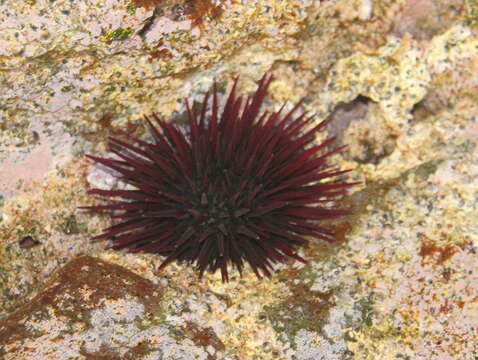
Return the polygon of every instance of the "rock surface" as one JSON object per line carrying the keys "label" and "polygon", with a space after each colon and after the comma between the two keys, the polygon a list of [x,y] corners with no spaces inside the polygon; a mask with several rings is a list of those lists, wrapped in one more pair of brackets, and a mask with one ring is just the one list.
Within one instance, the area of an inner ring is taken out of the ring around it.
{"label": "rock surface", "polygon": [[4,319],[0,328],[0,341],[3,359],[140,359],[217,359],[216,354],[222,356],[224,346],[210,329],[199,329],[193,324],[189,324],[185,327],[169,324],[165,318],[161,287],[117,265],[107,263],[89,256],[82,256],[74,259],[58,271],[46,286],[33,300]]}
{"label": "rock surface", "polygon": [[[93,359],[244,359],[345,360],[352,359],[475,360],[478,349],[478,51],[478,5],[477,1],[347,0],[217,1],[212,8],[210,1],[26,0],[16,2],[0,1],[0,347],[4,359]],[[301,253],[310,263],[278,266],[272,279],[260,281],[249,271],[241,278],[234,272],[229,283],[222,284],[218,273],[198,280],[194,270],[176,263],[158,274],[159,257],[104,251],[105,243],[91,243],[88,239],[109,224],[104,216],[77,211],[76,207],[95,201],[84,194],[88,187],[116,187],[114,177],[86,161],[83,154],[104,155],[107,137],[129,133],[148,138],[142,115],[154,111],[169,121],[183,122],[184,98],[199,99],[216,78],[223,92],[235,76],[240,75],[239,90],[249,93],[266,70],[275,73],[267,106],[277,109],[285,100],[292,104],[305,95],[304,110],[317,113],[317,121],[333,116],[328,132],[350,147],[334,160],[340,167],[353,169],[354,179],[363,182],[345,202],[356,210],[346,221],[334,224],[339,240],[338,245],[314,243]]]}

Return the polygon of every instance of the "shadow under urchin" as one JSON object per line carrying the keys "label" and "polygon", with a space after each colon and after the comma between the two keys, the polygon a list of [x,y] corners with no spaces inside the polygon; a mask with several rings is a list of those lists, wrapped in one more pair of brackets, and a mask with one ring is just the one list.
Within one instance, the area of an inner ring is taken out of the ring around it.
{"label": "shadow under urchin", "polygon": [[273,77],[267,74],[260,80],[257,91],[246,99],[236,93],[237,79],[232,86],[224,106],[220,107],[216,89],[207,93],[200,107],[187,105],[188,132],[153,115],[155,125],[146,116],[154,141],[148,142],[129,135],[126,141],[110,137],[110,150],[117,158],[87,157],[115,171],[119,180],[131,186],[132,190],[113,190],[91,189],[89,193],[110,199],[109,204],[81,207],[89,210],[109,212],[116,224],[107,228],[92,240],[111,239],[113,249],[124,249],[130,252],[155,253],[166,257],[159,269],[174,261],[186,262],[195,266],[201,278],[205,271],[214,272],[220,268],[223,281],[228,281],[228,268],[233,265],[241,272],[247,262],[258,277],[270,276],[273,265],[294,258],[305,263],[304,259],[297,254],[297,249],[308,242],[307,237],[333,242],[333,232],[321,223],[348,214],[348,210],[336,208],[335,200],[346,193],[346,188],[355,184],[339,182],[338,177],[349,170],[341,171],[327,163],[330,156],[341,151],[345,146],[328,149],[336,138],[329,138],[318,145],[314,141],[316,132],[326,126],[327,120],[311,127],[314,117],[305,113],[295,116],[303,100],[286,113],[283,106],[278,112],[259,112]]}

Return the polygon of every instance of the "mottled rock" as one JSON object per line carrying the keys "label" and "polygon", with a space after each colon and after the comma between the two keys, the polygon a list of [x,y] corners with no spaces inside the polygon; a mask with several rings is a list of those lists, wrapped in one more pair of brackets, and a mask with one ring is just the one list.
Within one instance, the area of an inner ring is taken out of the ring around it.
{"label": "mottled rock", "polygon": [[111,264],[92,257],[82,256],[71,261],[54,274],[46,286],[30,303],[26,304],[0,322],[0,354],[4,360],[22,359],[26,360],[41,359],[59,360],[70,359],[185,359],[214,359],[225,350],[224,346],[211,329],[201,329],[190,323],[187,327],[171,326],[166,319],[161,287],[117,265]]}
{"label": "mottled rock", "polygon": [[[200,26],[190,17],[190,0],[108,0],[104,1],[28,0],[0,2],[0,316],[3,320],[4,356],[46,359],[70,354],[72,358],[107,359],[215,358],[227,360],[299,360],[453,359],[476,360],[478,311],[478,208],[478,184],[477,1],[347,0],[220,1],[221,13],[204,15]],[[218,79],[221,93],[238,74],[240,91],[250,92],[266,70],[275,72],[267,105],[272,110],[305,97],[304,109],[317,114],[317,122],[331,116],[334,123],[326,130],[348,146],[348,152],[335,158],[338,167],[353,169],[353,178],[363,183],[346,202],[356,212],[343,222],[332,224],[340,241],[336,244],[313,243],[300,254],[310,260],[308,265],[293,263],[277,267],[272,279],[258,282],[250,272],[232,273],[230,283],[222,284],[219,276],[207,274],[200,282],[193,269],[177,263],[158,273],[161,257],[104,250],[106,242],[93,243],[88,240],[112,222],[104,216],[76,211],[76,207],[96,201],[84,194],[88,184],[101,187],[120,186],[111,175],[85,161],[83,154],[104,155],[107,136],[121,137],[125,133],[148,137],[142,115],[155,111],[166,120],[183,124],[184,98],[197,99]],[[82,254],[93,256],[96,270],[109,267],[120,285],[115,290],[100,280],[80,289],[52,282],[50,275]],[[150,301],[135,292],[133,283],[151,284]]]}
{"label": "mottled rock", "polygon": [[448,28],[452,23],[456,21],[458,15],[464,11],[465,7],[463,1],[459,0],[431,1],[433,0],[409,0],[404,4],[403,8],[394,21],[393,33],[402,36],[407,33],[412,35],[416,39],[420,40],[429,39],[435,35]]}

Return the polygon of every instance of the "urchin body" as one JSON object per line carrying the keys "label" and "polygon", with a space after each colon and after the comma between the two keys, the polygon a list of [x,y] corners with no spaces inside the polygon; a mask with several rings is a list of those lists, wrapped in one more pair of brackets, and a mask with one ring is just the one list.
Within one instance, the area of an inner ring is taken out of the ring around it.
{"label": "urchin body", "polygon": [[308,242],[307,237],[330,241],[334,240],[331,231],[318,222],[347,214],[348,210],[336,209],[333,201],[346,192],[345,188],[353,184],[337,182],[337,177],[345,173],[329,166],[327,162],[330,155],[341,151],[343,147],[327,150],[335,138],[331,138],[318,145],[314,143],[315,133],[325,126],[325,121],[312,127],[313,116],[295,116],[301,102],[288,112],[259,113],[271,80],[271,76],[263,76],[254,95],[246,100],[236,94],[236,80],[220,113],[217,92],[213,91],[211,104],[207,93],[199,111],[188,109],[189,132],[185,133],[175,126],[159,119],[153,114],[156,126],[147,118],[155,142],[148,142],[129,136],[129,142],[111,138],[111,151],[118,159],[111,159],[88,156],[93,160],[116,171],[122,181],[132,186],[135,190],[111,190],[91,189],[89,193],[116,199],[111,204],[85,207],[89,210],[108,210],[118,222],[93,239],[108,238],[112,240],[112,248],[138,252],[155,253],[166,256],[163,267],[175,260],[195,264],[201,276],[206,271],[214,272],[220,269],[224,281],[228,281],[228,267],[233,264],[241,273],[245,262],[249,264],[258,277],[269,276],[273,263],[284,262],[290,257],[306,262],[296,252],[298,247]]}

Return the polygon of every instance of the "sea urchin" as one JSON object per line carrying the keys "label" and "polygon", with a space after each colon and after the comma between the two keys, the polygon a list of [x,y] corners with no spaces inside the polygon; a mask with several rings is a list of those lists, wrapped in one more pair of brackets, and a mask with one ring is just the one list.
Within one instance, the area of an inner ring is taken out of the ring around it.
{"label": "sea urchin", "polygon": [[220,268],[223,281],[228,281],[228,266],[233,265],[242,273],[244,263],[248,263],[259,278],[263,275],[270,276],[273,263],[286,262],[289,257],[307,262],[295,252],[298,247],[309,242],[304,236],[330,241],[334,240],[332,231],[316,222],[339,217],[350,211],[335,208],[335,199],[346,192],[345,188],[354,184],[337,182],[337,177],[347,172],[328,166],[327,161],[330,155],[340,152],[343,147],[326,150],[334,141],[333,137],[314,145],[315,133],[326,125],[326,121],[309,127],[314,117],[304,114],[294,117],[302,101],[283,116],[284,106],[278,111],[258,114],[273,76],[264,75],[254,95],[246,99],[236,94],[236,79],[221,112],[215,88],[212,93],[212,104],[208,92],[199,108],[187,106],[188,131],[153,116],[155,125],[146,116],[154,141],[149,142],[127,135],[129,142],[110,137],[110,150],[117,158],[87,157],[117,172],[119,179],[132,189],[120,190],[91,189],[88,193],[116,199],[110,204],[82,207],[91,210],[107,211],[119,222],[92,239],[111,238],[113,249],[125,249],[131,252],[155,253],[166,256],[161,268],[175,260],[195,264],[201,277],[206,270],[213,272]]}

